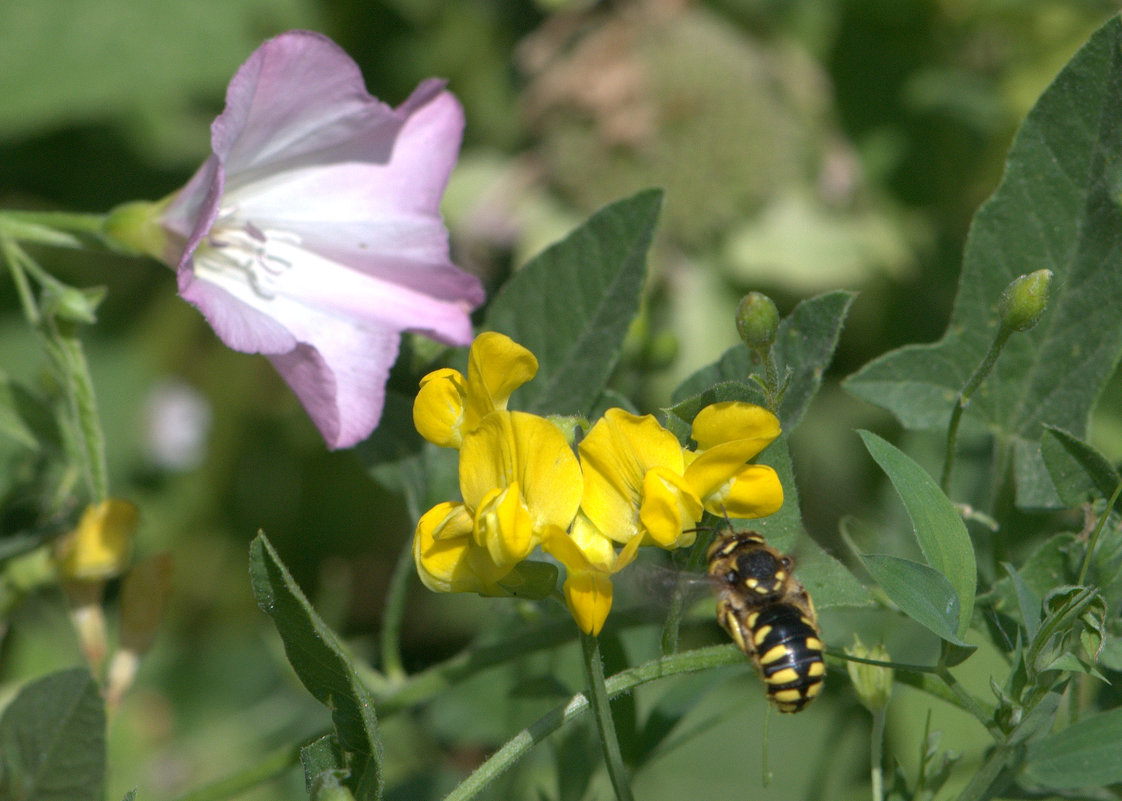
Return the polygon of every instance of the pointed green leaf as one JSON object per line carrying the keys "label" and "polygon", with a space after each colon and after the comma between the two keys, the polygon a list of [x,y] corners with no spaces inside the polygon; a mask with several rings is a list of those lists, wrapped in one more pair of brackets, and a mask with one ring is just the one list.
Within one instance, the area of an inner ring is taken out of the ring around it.
{"label": "pointed green leaf", "polygon": [[941,573],[921,563],[889,555],[863,555],[863,560],[870,573],[893,602],[897,604],[904,613],[943,639],[956,645],[970,647],[956,634],[960,615],[960,603],[953,587]]}
{"label": "pointed green leaf", "polygon": [[919,545],[929,565],[944,576],[953,588],[958,599],[959,619],[954,629],[959,637],[965,636],[973,611],[977,577],[974,550],[966,527],[956,509],[928,473],[918,464],[900,450],[876,435],[862,430],[860,435],[871,455],[889,477],[902,500],[912,521]]}
{"label": "pointed green leaf", "polygon": [[1033,639],[1038,631],[1041,619],[1042,609],[1041,599],[1025,582],[1013,566],[1007,562],[1003,562],[1002,565],[1008,573],[1015,591],[1022,620],[1025,626],[1029,641]]}
{"label": "pointed green leaf", "polygon": [[1055,506],[1059,503],[1041,460],[1039,444],[1044,424],[1060,427],[1076,437],[1085,437],[1089,412],[1122,354],[1122,319],[1115,299],[1122,297],[1122,206],[1122,74],[1122,24],[1117,17],[1105,24],[1080,50],[1041,97],[1016,135],[1000,187],[975,216],[966,248],[959,290],[947,332],[936,345],[909,345],[872,361],[844,384],[850,392],[892,412],[909,429],[945,429],[956,395],[984,355],[996,333],[996,304],[1005,286],[1019,275],[1047,267],[1054,273],[1048,309],[1035,329],[1012,335],[993,372],[970,402],[966,414],[1012,442],[1018,505],[1030,507]]}
{"label": "pointed green leaf", "polygon": [[381,746],[372,698],[359,679],[349,656],[333,632],[312,608],[263,533],[259,533],[251,543],[250,574],[255,597],[260,608],[272,617],[282,639],[289,662],[308,691],[331,711],[338,743],[349,758],[347,765],[352,777],[351,787],[359,801],[381,798],[382,788],[381,765]]}
{"label": "pointed green leaf", "polygon": [[1122,479],[1106,457],[1078,438],[1060,429],[1049,426],[1045,429],[1041,445],[1044,462],[1058,494],[1065,505],[1075,506],[1098,497],[1109,499]]}
{"label": "pointed green leaf", "polygon": [[646,257],[663,199],[661,190],[647,190],[601,209],[563,240],[547,249],[518,271],[496,296],[488,310],[485,327],[504,333],[531,350],[539,360],[538,376],[518,390],[511,406],[538,413],[565,414],[588,414],[618,362],[624,337],[637,312],[646,272]]}
{"label": "pointed green leaf", "polygon": [[8,801],[102,801],[106,754],[106,721],[103,701],[96,683],[86,668],[60,671],[35,681],[23,688],[6,708],[0,722],[0,797]]}
{"label": "pointed green leaf", "polygon": [[[785,431],[793,431],[821,384],[823,374],[831,361],[845,320],[856,293],[845,291],[833,291],[803,301],[780,323],[773,349],[781,378],[790,369],[790,382],[779,405],[778,415]],[[754,363],[752,354],[744,345],[737,345],[725,352],[718,361],[697,371],[679,386],[672,395],[675,403],[705,392],[711,387],[722,382],[739,382],[750,395],[744,399],[756,403],[763,403],[762,391],[749,380],[750,375],[764,376],[762,366]]]}
{"label": "pointed green leaf", "polygon": [[1024,777],[1031,782],[1055,789],[1068,789],[1084,787],[1101,787],[1122,782],[1122,708],[1116,708],[1107,712],[1085,718],[1063,730],[1028,743],[1023,770]]}

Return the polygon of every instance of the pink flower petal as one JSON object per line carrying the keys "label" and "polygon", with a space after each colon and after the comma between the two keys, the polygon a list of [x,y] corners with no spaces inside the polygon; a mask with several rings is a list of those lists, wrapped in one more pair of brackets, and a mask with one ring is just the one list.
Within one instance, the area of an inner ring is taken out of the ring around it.
{"label": "pink flower petal", "polygon": [[448,236],[439,213],[439,203],[458,154],[463,125],[462,108],[439,80],[426,81],[396,110],[368,95],[356,64],[335,44],[319,34],[296,31],[266,41],[237,72],[228,88],[226,109],[212,124],[212,156],[166,208],[162,222],[181,249],[177,254],[180,294],[199,308],[221,339],[233,349],[266,354],[296,393],[331,447],[346,447],[364,439],[377,424],[382,410],[385,380],[396,355],[401,331],[415,331],[449,344],[468,344],[473,336],[469,314],[485,297],[478,279],[458,269],[449,258]]}

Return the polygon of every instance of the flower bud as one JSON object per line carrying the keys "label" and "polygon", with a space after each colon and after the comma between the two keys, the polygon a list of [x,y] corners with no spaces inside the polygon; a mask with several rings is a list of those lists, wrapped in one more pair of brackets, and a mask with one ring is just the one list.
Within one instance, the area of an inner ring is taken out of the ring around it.
{"label": "flower bud", "polygon": [[1043,269],[1020,276],[1010,283],[1002,293],[998,306],[1001,324],[1003,328],[1015,331],[1027,331],[1035,326],[1046,308],[1051,280],[1054,273],[1047,269]]}
{"label": "flower bud", "polygon": [[[891,692],[893,677],[892,669],[860,662],[847,661],[847,670],[859,700],[870,712],[875,713],[883,710],[887,706]],[[846,648],[847,655],[880,661],[888,661],[890,656],[882,644],[869,649],[864,645],[856,635],[854,646]]]}
{"label": "flower bud", "polygon": [[61,575],[68,581],[100,581],[112,578],[120,574],[128,560],[139,512],[134,504],[118,499],[108,499],[98,504],[87,507],[76,528],[60,540],[57,554]]}
{"label": "flower bud", "polygon": [[107,290],[103,287],[83,289],[71,287],[62,287],[45,293],[43,305],[45,310],[49,315],[68,322],[79,324],[92,324],[97,322],[96,312],[97,308],[107,295]]}
{"label": "flower bud", "polygon": [[770,347],[774,343],[779,321],[778,309],[768,296],[758,292],[750,292],[741,299],[736,315],[736,325],[740,337],[749,348],[756,350]]}
{"label": "flower bud", "polygon": [[102,227],[102,233],[109,244],[121,252],[130,255],[147,255],[173,266],[177,259],[166,232],[159,221],[174,195],[158,202],[138,201],[121,204],[110,211]]}

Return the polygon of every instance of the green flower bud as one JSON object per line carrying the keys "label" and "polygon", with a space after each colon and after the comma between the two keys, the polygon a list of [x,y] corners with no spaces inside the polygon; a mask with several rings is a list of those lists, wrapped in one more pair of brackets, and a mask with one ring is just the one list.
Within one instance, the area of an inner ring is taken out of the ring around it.
{"label": "green flower bud", "polygon": [[110,244],[122,252],[131,255],[145,254],[173,266],[175,255],[171,249],[168,234],[160,223],[160,216],[174,195],[158,202],[138,201],[125,203],[110,210],[102,229],[102,234]]}
{"label": "green flower bud", "polygon": [[[882,710],[887,706],[891,692],[893,677],[892,669],[860,662],[847,661],[847,670],[859,700],[870,712],[875,713]],[[854,646],[846,648],[847,655],[880,661],[889,661],[889,654],[882,644],[870,649],[864,646],[856,634]]]}
{"label": "green flower bud", "polygon": [[97,308],[107,295],[107,291],[103,286],[84,289],[64,286],[57,288],[50,287],[44,290],[43,308],[48,316],[71,323],[80,324],[92,324],[97,322],[96,312]]}
{"label": "green flower bud", "polygon": [[739,305],[736,316],[736,325],[740,337],[748,347],[755,350],[767,348],[774,343],[779,322],[779,313],[773,301],[767,296],[758,292],[751,292],[744,296]]}
{"label": "green flower bud", "polygon": [[1010,283],[1002,293],[998,306],[1002,327],[1016,331],[1027,331],[1035,326],[1045,310],[1048,298],[1049,289],[1053,273],[1046,268],[1021,276]]}

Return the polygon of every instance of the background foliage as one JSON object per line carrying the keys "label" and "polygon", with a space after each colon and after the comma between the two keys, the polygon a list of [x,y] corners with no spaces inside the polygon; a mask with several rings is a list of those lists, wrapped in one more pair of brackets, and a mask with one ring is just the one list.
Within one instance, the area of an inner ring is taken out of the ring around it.
{"label": "background foliage", "polygon": [[[0,205],[97,210],[137,197],[158,198],[182,184],[206,154],[211,119],[232,72],[263,38],[292,27],[316,28],[335,38],[362,66],[370,91],[398,103],[423,76],[444,74],[468,117],[464,154],[445,204],[458,262],[482,274],[493,292],[516,267],[606,203],[655,185],[667,190],[659,226],[617,246],[641,254],[652,237],[646,290],[611,380],[642,411],[689,401],[672,389],[737,343],[732,314],[747,289],[769,292],[794,331],[807,332],[799,310],[830,308],[846,327],[810,331],[821,343],[841,338],[826,375],[795,376],[799,384],[824,380],[809,412],[790,394],[784,422],[801,422],[778,469],[798,478],[803,519],[774,521],[811,589],[830,586],[829,557],[845,550],[839,530],[875,541],[885,556],[919,563],[911,526],[870,454],[882,465],[895,458],[887,443],[866,450],[854,429],[868,428],[904,445],[933,474],[952,396],[988,343],[979,326],[1008,278],[1045,265],[1058,273],[1050,321],[1011,347],[998,373],[1007,382],[1027,375],[1063,391],[1054,412],[1025,411],[1015,396],[978,396],[966,431],[953,497],[983,502],[993,491],[985,429],[1013,435],[1017,489],[1034,507],[1053,505],[1041,488],[1050,454],[1063,460],[1062,432],[1041,456],[1019,447],[1049,422],[1087,439],[1115,465],[1122,459],[1122,397],[1115,380],[1098,396],[1118,346],[1118,275],[1092,271],[1115,241],[1087,241],[1064,233],[1085,216],[1116,215],[1118,71],[1069,75],[1097,89],[1078,108],[1030,119],[1011,154],[1009,180],[967,233],[976,208],[997,188],[1016,126],[1083,40],[1117,8],[1110,2],[11,2],[0,4]],[[412,523],[404,495],[378,488],[367,473],[368,452],[331,454],[265,360],[225,351],[160,266],[42,252],[47,267],[75,285],[105,284],[110,289],[89,342],[116,491],[144,510],[139,550],[171,550],[177,566],[168,619],[110,730],[108,797],[175,798],[327,725],[322,707],[298,686],[271,621],[255,604],[245,564],[252,537],[258,555],[279,555],[323,619],[359,657],[373,656],[383,595]],[[650,767],[638,773],[638,797],[864,798],[866,723],[843,680],[835,681],[813,710],[769,727],[770,787],[759,787],[764,700],[743,664],[624,696],[621,732]],[[399,798],[439,797],[469,766],[581,685],[576,648],[537,655],[477,676],[414,713],[381,721],[386,783]],[[411,595],[404,629],[404,663],[417,671],[455,652],[473,636],[486,643],[519,622],[550,624],[540,609],[472,597]],[[21,606],[0,646],[0,701],[30,678],[81,663],[60,594],[42,591]],[[966,714],[899,691],[888,720],[890,749],[914,772],[929,707],[944,744],[969,754],[990,742]],[[1041,594],[1062,581],[1070,534],[1010,553],[984,553],[979,564],[1014,610],[1021,590]],[[935,640],[861,610],[826,610],[830,646],[847,645],[849,632],[884,640],[900,662],[931,662]],[[149,422],[160,392],[184,392],[202,404],[201,440],[172,460],[156,449]],[[563,765],[598,759],[589,728],[565,729],[491,790],[552,785],[554,757]],[[43,366],[7,283],[0,298],[0,377],[33,382]],[[0,493],[6,502],[2,534],[20,529],[18,448],[0,443]],[[962,668],[962,682],[980,697],[1007,668],[993,648],[982,648]],[[621,626],[608,669],[629,665],[626,654],[651,649],[650,627]],[[395,370],[393,390],[410,397],[429,354],[420,343]],[[1067,375],[1064,349],[1086,345],[1104,349],[1096,374]],[[853,394],[892,411],[908,427],[838,388],[838,379],[905,343],[937,343],[875,360],[847,384]],[[706,603],[683,634],[692,644],[721,641]],[[1035,743],[1038,779],[1064,774],[1063,750]],[[293,798],[304,792],[295,774],[245,797]],[[884,375],[923,378],[904,399],[885,392]],[[90,690],[76,675],[58,674],[83,715]],[[1025,192],[1055,211],[1030,220],[1017,217]],[[991,571],[1004,557],[1019,567],[1020,583]],[[684,730],[650,724],[689,708]],[[556,798],[579,798],[600,788],[564,785]],[[637,588],[627,607],[641,618],[649,604]],[[1032,526],[1059,530],[1068,522],[1034,516]],[[627,305],[602,310],[607,326],[623,318]],[[787,771],[789,754],[817,771]],[[794,350],[798,363],[830,355]]]}

